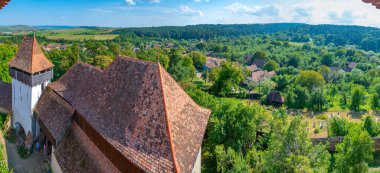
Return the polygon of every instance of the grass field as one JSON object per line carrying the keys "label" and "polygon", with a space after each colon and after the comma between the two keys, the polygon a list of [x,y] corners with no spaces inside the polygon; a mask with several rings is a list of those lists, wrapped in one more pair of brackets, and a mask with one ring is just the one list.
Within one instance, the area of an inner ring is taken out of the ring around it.
{"label": "grass field", "polygon": [[[94,40],[109,40],[114,39],[118,37],[119,36],[110,33],[114,30],[112,29],[92,28],[76,28],[74,29],[70,29],[50,30],[41,30],[36,32],[37,37],[38,36],[44,36],[48,38],[48,39],[57,40],[61,39],[66,40],[73,41]],[[26,34],[22,32],[17,32],[19,33],[14,33],[15,35],[24,34]]]}

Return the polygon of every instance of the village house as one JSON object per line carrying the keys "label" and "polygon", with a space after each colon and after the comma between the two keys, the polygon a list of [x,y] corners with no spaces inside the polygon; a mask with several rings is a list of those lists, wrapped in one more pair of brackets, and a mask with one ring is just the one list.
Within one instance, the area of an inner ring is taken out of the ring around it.
{"label": "village house", "polygon": [[[197,105],[166,71],[159,63],[145,61],[129,58],[118,58],[105,70],[101,70],[93,66],[82,63],[77,63],[57,81],[50,83],[53,75],[53,64],[47,60],[34,37],[26,36],[23,41],[16,56],[9,62],[12,85],[0,83],[0,106],[4,106],[4,110],[9,110],[11,105],[13,114],[12,119],[13,127],[23,130],[34,143],[41,142],[49,147],[51,167],[54,173],[65,172],[168,172],[201,173],[201,147],[207,124],[211,112]],[[12,92],[11,97],[3,94]]]}
{"label": "village house", "polygon": [[267,79],[270,79],[271,78],[276,74],[275,71],[257,70],[255,71],[253,71],[250,76],[249,75],[243,83],[246,85],[249,85],[251,83],[255,83],[257,84]]}
{"label": "village house", "polygon": [[222,62],[228,61],[226,59],[222,59],[211,57],[207,57],[207,60],[205,65],[204,66],[204,70],[207,71],[208,71],[214,68],[219,67],[221,66]]}
{"label": "village house", "polygon": [[67,47],[66,45],[58,44],[47,44],[47,45],[42,47],[43,50],[48,51],[53,51],[51,50],[57,49],[62,50],[67,48]]}
{"label": "village house", "polygon": [[274,106],[281,106],[285,101],[284,97],[283,97],[279,91],[273,90],[268,94],[266,99],[268,103]]}
{"label": "village house", "polygon": [[351,72],[354,68],[355,69],[358,63],[354,62],[350,62],[347,66],[346,68],[345,66],[345,71],[347,72]]}

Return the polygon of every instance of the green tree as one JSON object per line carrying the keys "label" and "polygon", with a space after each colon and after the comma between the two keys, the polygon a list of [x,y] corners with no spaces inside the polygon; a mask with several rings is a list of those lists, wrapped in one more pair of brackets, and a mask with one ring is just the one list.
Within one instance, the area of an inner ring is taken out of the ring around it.
{"label": "green tree", "polygon": [[300,64],[301,59],[301,55],[298,53],[294,53],[289,56],[288,65],[290,66],[294,66],[292,67],[298,68],[298,67]]}
{"label": "green tree", "polygon": [[371,102],[371,106],[373,110],[379,110],[380,106],[380,102],[379,99],[380,99],[378,94],[376,93],[372,95]]}
{"label": "green tree", "polygon": [[7,63],[15,56],[17,49],[15,46],[13,46],[5,44],[0,44],[0,80],[6,82],[11,82],[11,77],[9,76],[8,65]]}
{"label": "green tree", "polygon": [[226,150],[223,145],[217,145],[215,149],[216,158],[217,166],[217,172],[224,173],[244,172],[249,172],[249,167],[242,156],[236,153],[233,149],[229,148]]}
{"label": "green tree", "polygon": [[267,79],[265,80],[261,82],[260,82],[259,86],[260,90],[260,93],[264,95],[264,96],[268,95],[271,91],[272,90],[275,88],[276,84],[276,83],[269,79]]}
{"label": "green tree", "polygon": [[306,129],[306,124],[302,122],[301,117],[297,117],[293,120],[292,120],[288,126],[282,122],[276,122],[272,126],[272,130],[269,143],[268,149],[262,153],[263,164],[265,172],[311,172],[327,172],[330,164],[330,155],[325,146],[321,145],[313,145]]}
{"label": "green tree", "polygon": [[349,122],[344,118],[332,117],[334,118],[329,119],[329,124],[328,133],[329,137],[344,136],[348,133],[349,126]]}
{"label": "green tree", "polygon": [[199,70],[202,70],[204,65],[205,65],[207,60],[206,61],[206,56],[202,53],[198,51],[194,51],[189,54],[189,55],[192,59],[195,67]]}
{"label": "green tree", "polygon": [[367,131],[363,130],[357,126],[353,126],[345,137],[342,143],[338,144],[336,147],[337,154],[335,156],[335,172],[344,173],[364,173],[368,172],[368,162],[372,160],[373,158],[374,147],[374,143],[371,137]]}
{"label": "green tree", "polygon": [[230,94],[234,89],[235,91],[239,89],[239,85],[244,79],[243,71],[231,62],[223,62],[221,66],[221,70],[218,75],[216,80],[215,80],[214,84],[211,88],[212,91],[217,94],[223,96]]}
{"label": "green tree", "polygon": [[312,110],[320,111],[324,110],[328,105],[328,102],[325,94],[324,93],[322,88],[317,88],[311,93],[310,98],[309,108],[313,109]]}
{"label": "green tree", "polygon": [[379,134],[379,130],[378,125],[376,121],[373,116],[368,115],[368,116],[365,117],[363,121],[364,121],[363,126],[364,129],[373,137],[377,136]]}
{"label": "green tree", "polygon": [[277,71],[279,69],[279,65],[274,61],[272,60],[268,60],[263,67],[264,70],[271,71]]}
{"label": "green tree", "polygon": [[353,110],[359,110],[361,105],[363,105],[365,101],[363,89],[358,87],[356,87],[352,93],[350,109]]}
{"label": "green tree", "polygon": [[307,71],[301,71],[299,75],[297,77],[295,82],[300,85],[309,89],[310,90],[312,90],[314,88],[322,86],[325,82],[325,81],[321,74],[315,71],[309,70],[305,70]]}
{"label": "green tree", "polygon": [[297,85],[294,87],[295,88],[288,91],[286,99],[286,105],[290,108],[302,109],[308,106],[309,98],[310,98],[308,90],[304,87],[299,86],[301,85]]}
{"label": "green tree", "polygon": [[112,57],[103,55],[99,55],[95,56],[95,57],[93,61],[93,65],[94,65],[102,69],[105,69],[106,68],[112,63],[113,59]]}
{"label": "green tree", "polygon": [[193,61],[191,57],[187,56],[184,57],[180,57],[182,58],[177,62],[175,66],[170,69],[169,70],[169,71],[173,77],[175,79],[178,81],[192,81],[196,74],[196,70],[193,64]]}

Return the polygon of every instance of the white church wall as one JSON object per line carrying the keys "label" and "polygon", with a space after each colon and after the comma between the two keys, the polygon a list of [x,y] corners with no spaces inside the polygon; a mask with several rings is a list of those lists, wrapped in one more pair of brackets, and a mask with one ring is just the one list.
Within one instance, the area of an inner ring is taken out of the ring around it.
{"label": "white church wall", "polygon": [[201,173],[201,149],[200,149],[197,157],[196,164],[195,162],[194,167],[192,173]]}
{"label": "white church wall", "polygon": [[62,171],[58,163],[54,153],[55,150],[53,146],[52,148],[51,161],[51,168],[54,173],[62,173]]}
{"label": "white church wall", "polygon": [[[21,124],[25,131],[27,135],[28,131],[33,132],[32,127],[32,121],[34,109],[38,102],[41,96],[43,91],[46,88],[47,84],[51,81],[47,81],[40,85],[37,85],[33,87],[28,86],[17,80],[13,79],[12,82],[12,100],[13,120],[13,124],[17,123],[17,122]],[[39,130],[39,126],[38,128],[35,130]],[[34,137],[37,134],[33,134]],[[37,133],[40,131],[36,131]]]}
{"label": "white church wall", "polygon": [[31,113],[32,88],[16,80],[12,80],[12,100],[13,120],[13,124],[20,123],[24,129],[26,134],[30,131],[31,133],[32,123],[31,119],[32,111]]}

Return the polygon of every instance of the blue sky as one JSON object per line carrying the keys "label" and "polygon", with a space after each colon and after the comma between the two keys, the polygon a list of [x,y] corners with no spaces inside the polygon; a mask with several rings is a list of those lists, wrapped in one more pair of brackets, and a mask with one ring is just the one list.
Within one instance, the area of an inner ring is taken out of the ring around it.
{"label": "blue sky", "polygon": [[10,4],[0,12],[0,25],[15,25],[19,24],[32,25],[61,25],[94,26],[129,27],[175,25],[206,24],[205,23],[215,24],[260,23],[295,22],[299,23],[320,24],[332,24],[355,25],[371,26],[380,27],[380,10],[376,10],[373,6],[364,3],[359,0],[251,0],[12,0]]}

